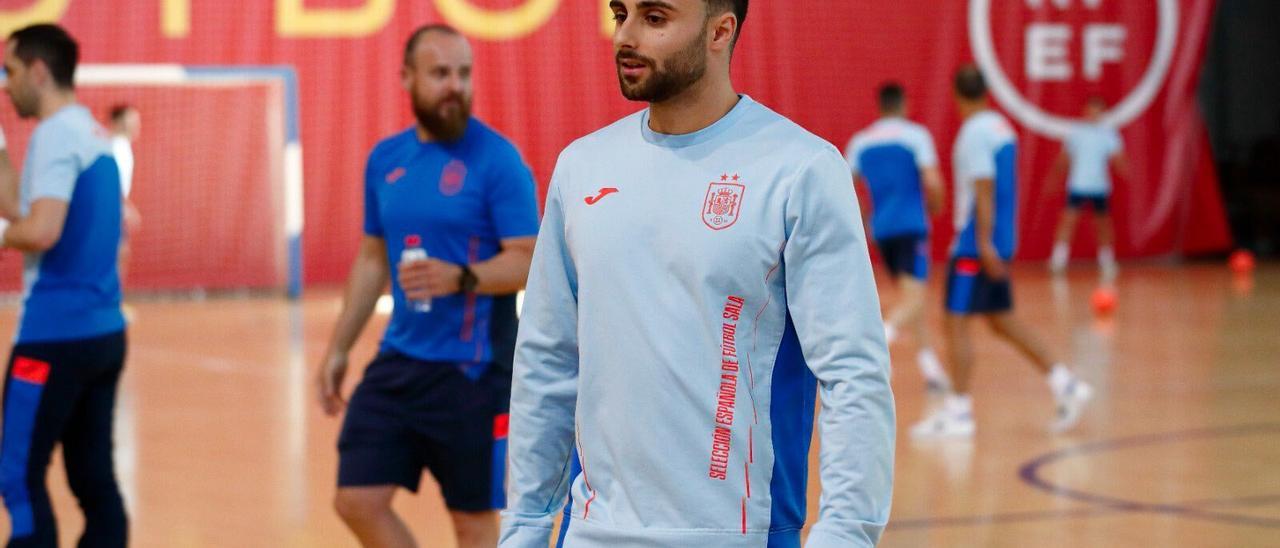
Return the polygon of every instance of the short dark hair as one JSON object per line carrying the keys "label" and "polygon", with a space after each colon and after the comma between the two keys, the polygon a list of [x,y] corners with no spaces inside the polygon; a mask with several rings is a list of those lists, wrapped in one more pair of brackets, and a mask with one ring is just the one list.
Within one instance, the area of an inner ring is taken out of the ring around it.
{"label": "short dark hair", "polygon": [[28,67],[37,59],[43,62],[48,68],[57,86],[64,89],[74,89],[74,75],[79,59],[79,47],[75,40],[61,27],[53,24],[36,24],[18,30],[9,35],[9,40],[16,42],[15,55]]}
{"label": "short dark hair", "polygon": [[969,100],[978,100],[984,98],[987,94],[987,86],[982,72],[974,65],[966,65],[957,71],[954,81],[955,90],[958,95]]}
{"label": "short dark hair", "polygon": [[737,20],[737,27],[733,38],[732,43],[736,44],[747,16],[749,0],[706,0],[708,15],[714,15],[727,11],[731,11],[735,16]]}
{"label": "short dark hair", "polygon": [[133,105],[126,103],[117,103],[110,108],[109,113],[110,121],[114,123],[121,122],[128,113],[134,109]]}
{"label": "short dark hair", "polygon": [[421,39],[428,34],[436,32],[452,36],[456,36],[461,35],[454,27],[441,23],[434,23],[424,25],[416,29],[410,36],[406,42],[404,53],[403,62],[406,67],[412,66],[413,57],[413,53]]}
{"label": "short dark hair", "polygon": [[905,99],[905,91],[902,85],[894,81],[890,81],[881,85],[878,91],[878,99],[879,107],[882,112],[894,112],[902,109]]}

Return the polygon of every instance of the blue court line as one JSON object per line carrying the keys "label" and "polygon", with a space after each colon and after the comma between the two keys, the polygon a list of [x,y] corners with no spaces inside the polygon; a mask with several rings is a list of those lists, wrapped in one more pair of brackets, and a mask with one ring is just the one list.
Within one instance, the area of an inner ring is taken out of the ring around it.
{"label": "blue court line", "polygon": [[[1093,454],[1131,448],[1218,438],[1241,437],[1280,433],[1280,423],[1260,423],[1227,427],[1199,429],[1167,433],[1137,436],[1086,444],[1048,453],[1035,458],[1020,467],[1019,475],[1023,482],[1050,495],[1117,511],[1158,513],[1231,524],[1269,528],[1280,528],[1280,519],[1266,518],[1206,510],[1185,504],[1164,504],[1136,501],[1073,489],[1052,483],[1039,476],[1040,468],[1067,459]],[[1270,501],[1271,497],[1248,497]]]}
{"label": "blue court line", "polygon": [[[1084,507],[1075,509],[1010,512],[974,515],[930,517],[892,520],[888,528],[895,530],[977,526],[1064,520],[1082,518],[1103,517],[1123,513],[1139,512],[1142,510],[1111,508]],[[1236,507],[1240,508],[1265,506],[1280,502],[1280,495],[1260,495],[1256,496],[1213,499],[1201,499],[1176,503],[1176,506],[1188,508],[1208,507]]]}
{"label": "blue court line", "polygon": [[1264,423],[1229,427],[1197,429],[1178,432],[1144,435],[1085,444],[1052,452],[1037,457],[1020,466],[1019,475],[1022,481],[1049,494],[1089,505],[1079,508],[1056,510],[1010,512],[976,515],[930,517],[890,520],[889,530],[908,530],[950,527],[958,527],[1088,518],[1133,512],[1160,513],[1231,524],[1269,528],[1280,528],[1280,520],[1212,511],[1208,508],[1243,508],[1265,506],[1280,503],[1280,494],[1200,499],[1168,504],[1160,504],[1129,500],[1070,489],[1051,483],[1039,476],[1039,470],[1044,466],[1071,458],[1129,448],[1218,438],[1250,436],[1280,433],[1280,423]]}

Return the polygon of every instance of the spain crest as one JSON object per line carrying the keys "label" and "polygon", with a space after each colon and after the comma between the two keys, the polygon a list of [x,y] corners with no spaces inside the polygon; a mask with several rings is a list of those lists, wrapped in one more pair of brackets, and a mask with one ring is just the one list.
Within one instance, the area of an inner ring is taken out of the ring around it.
{"label": "spain crest", "polygon": [[439,191],[445,196],[454,196],[461,192],[463,188],[467,173],[467,167],[461,160],[453,159],[447,164],[443,168],[439,181]]}
{"label": "spain crest", "polygon": [[[702,210],[702,221],[710,228],[714,230],[723,230],[735,224],[738,218],[745,189],[744,185],[734,182],[712,182],[709,186]],[[735,181],[739,178],[735,176]]]}

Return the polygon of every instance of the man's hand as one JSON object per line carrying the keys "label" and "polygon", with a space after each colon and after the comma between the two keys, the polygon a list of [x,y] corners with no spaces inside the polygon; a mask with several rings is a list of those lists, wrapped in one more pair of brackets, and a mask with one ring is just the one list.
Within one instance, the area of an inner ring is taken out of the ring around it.
{"label": "man's hand", "polygon": [[326,415],[335,416],[345,408],[346,400],[341,394],[343,381],[348,367],[348,357],[344,354],[330,354],[323,360],[318,370],[317,385],[319,402]]}
{"label": "man's hand", "polygon": [[398,280],[407,300],[413,301],[424,300],[455,294],[460,291],[460,278],[462,270],[459,265],[435,259],[402,263],[398,267]]}
{"label": "man's hand", "polygon": [[995,280],[1002,280],[1008,277],[1008,272],[1004,261],[1000,256],[994,245],[988,243],[980,246],[979,254],[983,269],[984,274],[990,279]]}

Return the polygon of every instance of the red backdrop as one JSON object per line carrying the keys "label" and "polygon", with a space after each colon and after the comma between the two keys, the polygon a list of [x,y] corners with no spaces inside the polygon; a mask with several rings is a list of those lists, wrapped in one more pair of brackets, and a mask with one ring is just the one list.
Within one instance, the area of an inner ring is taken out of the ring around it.
{"label": "red backdrop", "polygon": [[[949,169],[950,146],[959,122],[951,107],[950,76],[957,67],[976,58],[970,35],[972,10],[987,4],[995,58],[1017,93],[1047,113],[1074,114],[1088,95],[1099,93],[1116,102],[1130,95],[1155,58],[1161,5],[1178,9],[1169,66],[1150,101],[1124,126],[1123,134],[1134,164],[1132,179],[1118,185],[1116,207],[1119,253],[1128,257],[1217,251],[1230,243],[1195,99],[1201,55],[1214,4],[1212,0],[903,0],[893,1],[757,0],[752,6],[733,68],[738,88],[842,147],[852,133],[875,118],[874,88],[885,79],[898,79],[908,88],[913,116],[935,132],[944,169]],[[568,142],[640,107],[620,98],[612,68],[610,42],[603,30],[602,2],[591,0],[287,0],[243,2],[204,0],[0,0],[0,26],[10,31],[23,15],[61,20],[81,41],[85,63],[292,64],[299,72],[306,187],[305,268],[308,283],[343,280],[359,237],[361,172],[367,151],[379,139],[412,121],[398,77],[403,40],[418,24],[449,21],[476,38],[476,113],[517,141],[544,188],[557,154]],[[1046,257],[1053,223],[1062,206],[1064,189],[1042,185],[1043,176],[1059,148],[1057,142],[1022,124],[1022,258]],[[1029,79],[1026,58],[1030,24],[1056,26],[1057,42],[1041,44],[1039,64],[1072,73],[1063,80]],[[1086,50],[1091,25],[1113,25],[1112,35]],[[943,216],[934,247],[941,252],[951,234]],[[1124,29],[1122,41],[1113,36],[1116,24]],[[1086,73],[1090,57],[1098,71]]]}

